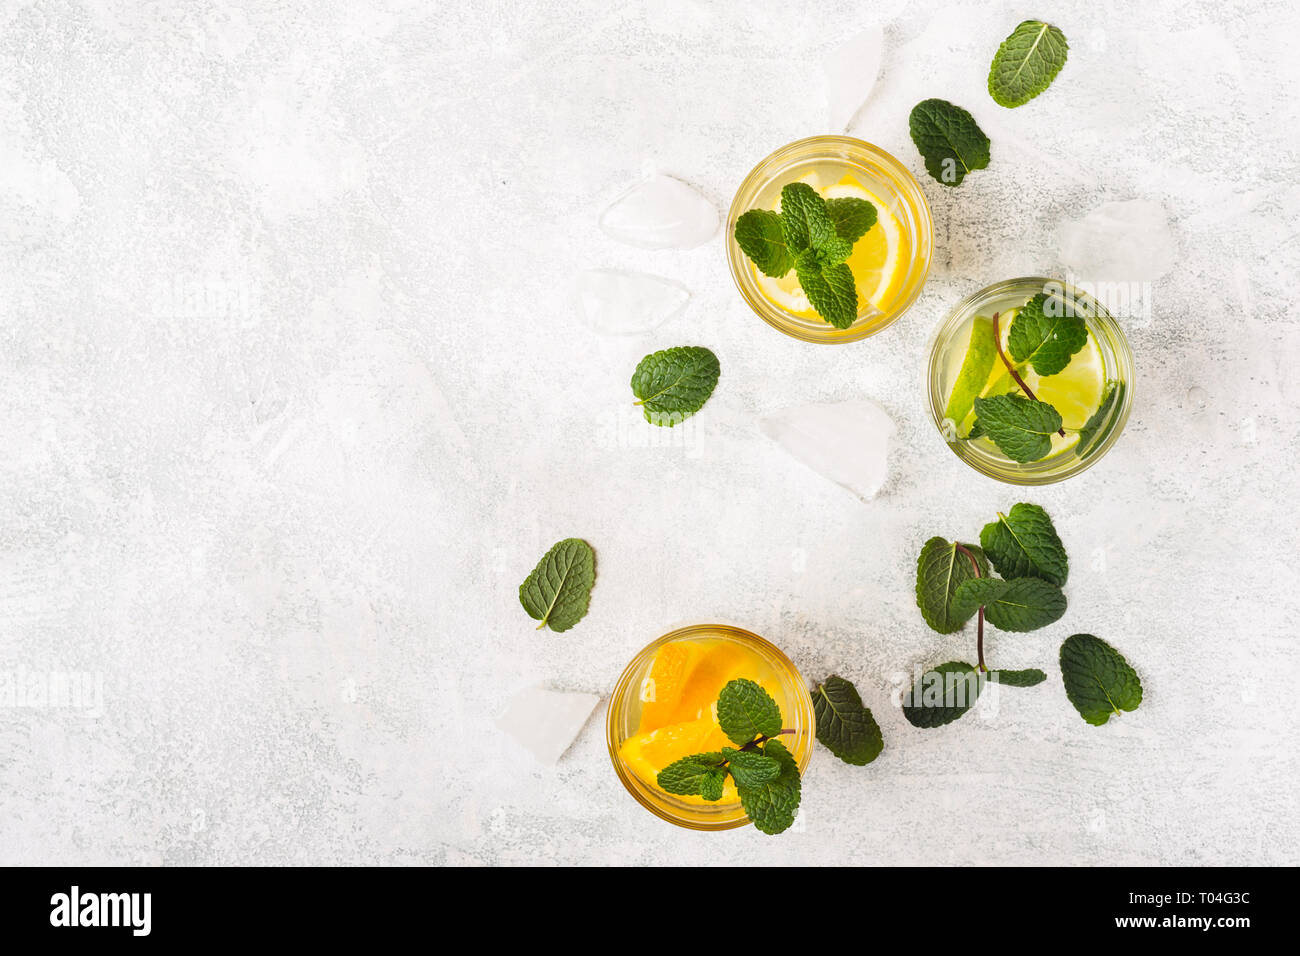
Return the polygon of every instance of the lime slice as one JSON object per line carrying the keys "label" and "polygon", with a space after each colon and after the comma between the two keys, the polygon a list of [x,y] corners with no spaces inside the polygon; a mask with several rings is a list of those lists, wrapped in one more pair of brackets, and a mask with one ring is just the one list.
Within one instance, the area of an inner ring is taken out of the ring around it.
{"label": "lime slice", "polygon": [[1054,375],[1041,377],[1032,386],[1038,399],[1055,407],[1062,417],[1064,428],[1071,430],[1082,429],[1101,403],[1105,387],[1105,371],[1102,357],[1093,337],[1090,333],[1082,350],[1074,355],[1062,371]]}
{"label": "lime slice", "polygon": [[989,379],[990,373],[997,358],[997,345],[994,335],[992,319],[977,315],[972,322],[968,347],[948,400],[944,416],[959,426],[972,410],[974,400],[983,390]]}

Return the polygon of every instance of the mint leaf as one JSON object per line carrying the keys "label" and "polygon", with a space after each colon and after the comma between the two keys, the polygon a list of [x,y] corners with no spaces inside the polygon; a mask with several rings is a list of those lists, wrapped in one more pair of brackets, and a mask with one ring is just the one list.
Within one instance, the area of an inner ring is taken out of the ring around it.
{"label": "mint leaf", "polygon": [[720,365],[715,354],[705,347],[690,346],[670,348],[647,355],[638,365],[631,380],[631,387],[647,421],[655,425],[672,427],[700,410],[713,392],[720,374]]}
{"label": "mint leaf", "polygon": [[754,681],[742,678],[730,681],[720,692],[717,703],[717,719],[724,734],[739,746],[751,743],[756,736],[773,737],[782,730],[782,719],[779,707],[767,691]]}
{"label": "mint leaf", "polygon": [[541,622],[537,629],[547,626],[555,632],[567,631],[583,618],[588,610],[590,593],[595,581],[594,550],[583,539],[569,538],[557,542],[538,563],[519,588],[519,601],[530,617]]}
{"label": "mint leaf", "polygon": [[853,247],[853,243],[836,235],[827,240],[821,248],[816,250],[816,258],[823,268],[836,265],[848,259]]}
{"label": "mint leaf", "polygon": [[780,214],[770,210],[754,209],[742,214],[737,221],[734,234],[738,245],[750,260],[766,275],[776,278],[784,277],[794,266],[794,255],[786,244],[785,237]]}
{"label": "mint leaf", "polygon": [[868,232],[877,221],[877,210],[873,204],[863,199],[847,197],[826,200],[826,207],[838,236],[852,244]]}
{"label": "mint leaf", "polygon": [[988,623],[1002,630],[1014,632],[1029,632],[1053,623],[1064,614],[1067,604],[1065,596],[1057,586],[1041,579],[1026,577],[1008,581],[991,578],[968,580],[958,587],[952,602],[954,613],[969,615],[983,605]]}
{"label": "mint leaf", "polygon": [[1123,383],[1110,380],[1107,384],[1098,408],[1079,431],[1079,439],[1075,451],[1082,456],[1097,435],[1111,410],[1122,399],[1125,387]]}
{"label": "mint leaf", "polygon": [[958,186],[971,170],[987,168],[990,160],[990,142],[969,112],[943,99],[927,99],[916,105],[911,112],[909,122],[911,138],[924,159],[926,170],[937,181],[948,186]]}
{"label": "mint leaf", "polygon": [[860,766],[868,764],[880,754],[883,748],[882,734],[869,709],[864,706],[858,693],[852,683],[833,674],[815,688],[813,695],[817,739],[837,757],[848,764]]}
{"label": "mint leaf", "polygon": [[[977,576],[969,558],[957,550],[956,543],[941,537],[932,537],[924,545],[917,561],[916,601],[926,622],[934,630],[942,634],[949,634],[960,630],[977,608],[973,607],[963,613],[953,608],[954,595],[961,584]],[[974,557],[979,566],[979,575],[988,575],[988,563],[981,549],[973,545],[963,545]]]}
{"label": "mint leaf", "polygon": [[[1087,329],[1083,319],[1076,315],[1049,315],[1048,298],[1045,293],[1039,293],[1029,300],[1017,313],[1012,323],[1008,337],[1008,351],[1017,363],[1029,362],[1040,376],[1056,375],[1067,366],[1072,356],[1083,348],[1087,341]],[[1050,312],[1066,312],[1066,306],[1058,299],[1052,298]]]}
{"label": "mint leaf", "polygon": [[658,772],[656,779],[659,787],[669,793],[680,795],[703,795],[702,790],[705,779],[720,770],[724,759],[722,752],[706,752],[685,757],[673,762]]}
{"label": "mint leaf", "polygon": [[974,706],[982,689],[982,681],[972,665],[954,661],[941,664],[924,673],[905,696],[902,709],[905,717],[913,726],[929,729],[945,725],[958,719]]}
{"label": "mint leaf", "polygon": [[974,406],[981,432],[989,437],[1003,453],[1013,460],[1021,463],[1036,461],[1046,456],[1051,450],[1051,434],[1062,427],[1061,415],[1050,404],[1016,395],[999,395],[989,398],[975,398]]}
{"label": "mint leaf", "polygon": [[704,800],[716,802],[722,798],[724,785],[728,772],[722,768],[714,768],[701,777],[699,794]]}
{"label": "mint leaf", "polygon": [[821,249],[827,241],[836,236],[836,229],[827,209],[826,202],[811,185],[801,182],[788,183],[782,190],[780,217],[786,244],[795,255],[807,249]]}
{"label": "mint leaf", "polygon": [[819,262],[815,251],[809,250],[801,254],[796,261],[796,270],[800,286],[819,315],[837,329],[848,329],[857,318],[857,295],[851,268],[843,262],[825,267]]}
{"label": "mint leaf", "polygon": [[1068,575],[1068,559],[1062,543],[1049,516],[1040,506],[1026,503],[1018,503],[1012,507],[1008,515],[998,514],[998,520],[987,524],[980,533],[981,546],[997,572],[1004,578],[1037,577],[1060,587],[1065,585]]}
{"label": "mint leaf", "polygon": [[801,781],[797,764],[788,750],[777,740],[768,740],[764,746],[764,754],[778,762],[780,769],[777,777],[756,787],[737,787],[743,808],[758,830],[773,835],[784,831],[792,825],[801,799]]}
{"label": "mint leaf", "polygon": [[972,410],[974,400],[986,386],[990,373],[997,358],[997,343],[994,336],[992,319],[978,314],[973,320],[967,350],[946,406],[944,416],[959,427]]}
{"label": "mint leaf", "polygon": [[1004,686],[1019,687],[1031,687],[1044,682],[1047,675],[1040,669],[1025,669],[1023,670],[998,670],[989,672],[989,680],[995,680]]}
{"label": "mint leaf", "polygon": [[778,759],[753,751],[747,751],[725,748],[721,753],[728,762],[728,768],[738,787],[757,787],[777,778],[781,768]]}
{"label": "mint leaf", "polygon": [[1064,640],[1060,650],[1060,664],[1065,690],[1070,701],[1088,723],[1097,726],[1105,724],[1113,714],[1137,709],[1142,700],[1142,686],[1137,674],[1121,654],[1105,642],[1090,634],[1075,634]]}
{"label": "mint leaf", "polygon": [[1018,25],[1012,33],[1000,46],[993,59],[988,78],[988,90],[995,102],[1004,107],[1013,108],[1024,104],[1046,90],[1065,64],[1068,52],[1068,44],[1062,32],[1054,26],[1035,20],[1027,20]]}

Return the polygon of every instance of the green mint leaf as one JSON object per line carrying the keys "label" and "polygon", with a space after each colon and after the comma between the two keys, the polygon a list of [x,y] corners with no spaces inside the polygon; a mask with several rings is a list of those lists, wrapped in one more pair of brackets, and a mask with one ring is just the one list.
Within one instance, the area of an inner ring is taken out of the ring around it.
{"label": "green mint leaf", "polygon": [[781,766],[776,758],[754,751],[743,751],[725,747],[722,753],[728,764],[728,768],[738,787],[758,787],[779,777]]}
{"label": "green mint leaf", "polygon": [[995,680],[1004,686],[1019,687],[1031,687],[1044,682],[1047,676],[1041,669],[1025,669],[1023,670],[998,670],[989,672],[989,680]]}
{"label": "green mint leaf", "polygon": [[984,430],[982,425],[977,418],[972,424],[971,429],[965,437],[969,440],[976,439],[984,435]]}
{"label": "green mint leaf", "polygon": [[768,740],[764,746],[764,755],[777,761],[780,767],[779,776],[756,787],[737,787],[743,808],[757,829],[768,834],[777,834],[787,829],[793,824],[801,797],[801,781],[797,764],[787,748],[777,740]]}
{"label": "green mint leaf", "polygon": [[1004,107],[1011,108],[1021,106],[1046,90],[1065,64],[1068,52],[1068,42],[1060,29],[1037,20],[1027,20],[1018,25],[1012,33],[1000,46],[993,59],[988,78],[988,90],[995,102]]}
{"label": "green mint leaf", "polygon": [[853,243],[837,236],[826,241],[825,245],[816,251],[816,257],[823,267],[834,266],[847,260],[852,251]]}
{"label": "green mint leaf", "polygon": [[852,245],[872,228],[877,220],[877,210],[873,204],[863,199],[847,197],[826,200],[827,209],[838,236]]}
{"label": "green mint leaf", "polygon": [[[963,614],[953,607],[953,597],[961,584],[977,577],[969,557],[957,550],[956,543],[941,537],[933,537],[924,544],[917,563],[916,601],[926,622],[934,630],[942,634],[949,634],[960,630],[977,608],[973,607]],[[974,556],[981,576],[987,576],[989,570],[987,560],[979,547],[963,544],[964,548]]]}
{"label": "green mint leaf", "polygon": [[1060,665],[1067,697],[1088,724],[1099,726],[1106,723],[1112,715],[1137,709],[1142,700],[1142,686],[1137,674],[1121,654],[1105,642],[1090,634],[1075,634],[1066,639],[1060,648]]}
{"label": "green mint leaf", "polygon": [[706,773],[701,779],[699,796],[708,801],[717,801],[722,799],[724,785],[728,772],[722,768],[714,768]]}
{"label": "green mint leaf", "polygon": [[716,355],[707,348],[695,346],[670,348],[647,355],[638,365],[631,380],[631,387],[647,421],[655,425],[672,427],[699,411],[713,392],[720,374],[720,366]]}
{"label": "green mint leaf", "polygon": [[973,319],[968,347],[945,410],[944,417],[952,421],[955,426],[960,426],[972,410],[974,400],[984,389],[997,357],[997,346],[991,318],[978,315]]}
{"label": "green mint leaf", "polygon": [[916,105],[910,113],[909,123],[911,138],[924,159],[926,170],[937,181],[948,186],[958,186],[971,170],[987,168],[990,160],[990,142],[969,112],[943,99],[927,99]]}
{"label": "green mint leaf", "polygon": [[1039,293],[1029,300],[1017,313],[1011,325],[1008,337],[1008,349],[1012,358],[1018,363],[1029,362],[1040,376],[1056,375],[1068,365],[1073,355],[1086,345],[1088,332],[1083,319],[1076,315],[1048,314],[1067,311],[1060,299],[1049,299],[1045,293]]}
{"label": "green mint leaf", "polygon": [[1017,503],[1006,516],[998,512],[998,520],[987,524],[981,531],[980,540],[981,546],[997,572],[1004,578],[1037,577],[1062,588],[1068,578],[1068,559],[1063,545],[1049,516],[1041,506],[1025,503]]}
{"label": "green mint leaf", "polygon": [[842,761],[852,765],[863,766],[873,761],[883,750],[883,736],[869,709],[864,706],[858,693],[852,683],[833,674],[815,688],[813,695],[817,739]]}
{"label": "green mint leaf", "polygon": [[1050,404],[1016,395],[1001,395],[988,398],[976,398],[973,403],[982,434],[987,435],[1003,453],[1013,460],[1021,463],[1037,461],[1051,452],[1051,435],[1062,427],[1061,415]]}
{"label": "green mint leaf", "polygon": [[[703,795],[702,790],[705,778],[720,770],[723,762],[723,754],[719,752],[706,752],[685,757],[673,762],[658,772],[656,779],[659,787],[669,793],[680,795]],[[719,799],[721,788],[719,783]]]}
{"label": "green mint leaf", "polygon": [[1029,632],[1055,622],[1065,613],[1067,602],[1059,587],[1041,579],[1026,577],[1008,581],[991,578],[968,580],[959,586],[952,602],[955,613],[970,615],[980,607],[984,607],[986,620],[998,629],[1014,632]]}
{"label": "green mint leaf", "polygon": [[1123,397],[1125,387],[1123,383],[1110,380],[1107,384],[1098,408],[1079,431],[1079,438],[1076,448],[1076,452],[1081,455],[1087,450],[1105,422],[1112,408],[1116,406]]}
{"label": "green mint leaf", "polygon": [[782,717],[778,706],[766,690],[754,681],[746,679],[735,679],[726,684],[719,694],[717,705],[717,719],[724,734],[740,747],[749,743],[758,736],[771,737],[777,735],[782,728]]}
{"label": "green mint leaf", "polygon": [[845,262],[823,267],[814,250],[807,250],[796,259],[796,271],[800,285],[813,307],[822,318],[837,329],[848,329],[857,318],[857,295],[851,270]]}
{"label": "green mint leaf", "polygon": [[519,601],[532,619],[540,621],[539,631],[544,625],[557,632],[567,631],[585,616],[588,610],[590,593],[595,581],[595,567],[594,550],[582,539],[570,538],[557,542],[538,563],[519,588]]}
{"label": "green mint leaf", "polygon": [[746,212],[738,218],[734,234],[737,243],[749,259],[766,275],[776,278],[785,276],[794,266],[794,255],[786,243],[780,214],[770,210],[755,209]]}
{"label": "green mint leaf", "polygon": [[801,182],[788,183],[782,190],[780,218],[784,233],[786,244],[795,255],[808,249],[821,249],[827,241],[836,236],[836,230],[822,196],[809,184]]}
{"label": "green mint leaf", "polygon": [[971,664],[954,661],[938,665],[925,673],[905,695],[902,710],[909,723],[919,728],[930,729],[951,723],[967,713],[975,704],[982,689],[982,680]]}

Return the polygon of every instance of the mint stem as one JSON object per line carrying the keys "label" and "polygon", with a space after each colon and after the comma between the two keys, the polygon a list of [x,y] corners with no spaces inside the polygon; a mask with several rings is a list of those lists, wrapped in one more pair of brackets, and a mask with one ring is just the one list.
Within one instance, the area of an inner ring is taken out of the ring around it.
{"label": "mint stem", "polygon": [[795,734],[794,728],[782,728],[776,735],[768,736],[761,735],[756,739],[738,749],[744,751],[749,751],[756,750],[758,747],[777,736],[787,734]]}
{"label": "mint stem", "polygon": [[[984,608],[981,604],[978,610],[977,617],[977,646],[978,664],[980,672],[986,672],[983,650],[984,622]],[[978,563],[973,554],[959,542],[954,542],[955,548],[970,560],[976,579],[982,577]],[[996,313],[994,319],[996,333]]]}
{"label": "mint stem", "polygon": [[[992,318],[995,343],[1000,358],[1003,363],[1026,397],[1033,401],[1037,401],[1036,396],[1022,378],[1002,349],[999,325],[999,313],[995,312]],[[1063,427],[1057,430],[1062,438],[1066,437],[1065,431]]]}

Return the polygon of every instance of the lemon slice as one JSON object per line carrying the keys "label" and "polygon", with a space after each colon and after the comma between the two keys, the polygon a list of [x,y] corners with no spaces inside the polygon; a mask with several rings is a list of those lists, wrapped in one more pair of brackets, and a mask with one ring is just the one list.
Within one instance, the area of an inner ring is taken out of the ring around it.
{"label": "lemon slice", "polygon": [[846,175],[837,183],[827,188],[824,193],[825,198],[860,198],[872,203],[877,212],[877,222],[862,238],[857,241],[847,262],[852,271],[860,297],[880,311],[887,311],[902,283],[902,263],[906,245],[900,222],[883,199],[865,187],[851,176]]}

